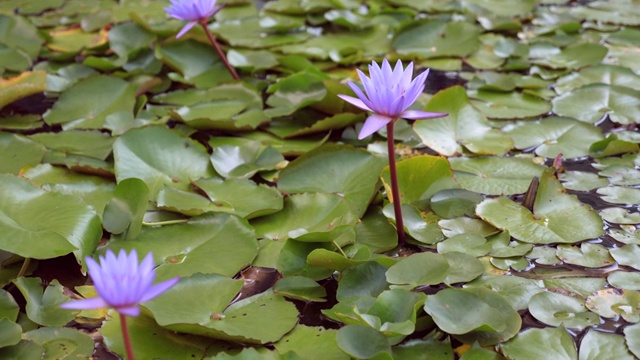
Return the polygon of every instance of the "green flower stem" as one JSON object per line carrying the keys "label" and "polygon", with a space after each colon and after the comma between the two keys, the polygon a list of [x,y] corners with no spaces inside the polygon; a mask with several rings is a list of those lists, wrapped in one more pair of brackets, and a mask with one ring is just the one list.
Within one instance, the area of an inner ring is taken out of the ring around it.
{"label": "green flower stem", "polygon": [[209,29],[207,25],[206,19],[200,22],[208,38],[211,43],[227,69],[235,80],[240,80],[240,78],[235,70],[228,61],[224,53],[217,42],[214,36]]}
{"label": "green flower stem", "polygon": [[126,316],[120,313],[119,314],[120,318],[121,330],[126,351],[127,355],[127,360],[135,360],[134,357],[133,351],[126,321]]}
{"label": "green flower stem", "polygon": [[170,225],[177,224],[186,223],[190,220],[186,219],[178,219],[174,220],[170,220],[157,222],[143,222],[142,225],[147,226],[157,226]]}
{"label": "green flower stem", "polygon": [[394,120],[387,124],[387,139],[390,175],[392,195],[392,199],[394,208],[394,212],[396,223],[396,227],[398,238],[398,244],[401,245],[405,244],[405,237],[399,190],[397,175],[395,155],[394,132],[394,124],[396,120],[395,118]]}
{"label": "green flower stem", "polygon": [[334,241],[332,242],[333,244],[341,254],[342,255],[346,258],[348,258],[348,256],[346,254],[338,244]]}

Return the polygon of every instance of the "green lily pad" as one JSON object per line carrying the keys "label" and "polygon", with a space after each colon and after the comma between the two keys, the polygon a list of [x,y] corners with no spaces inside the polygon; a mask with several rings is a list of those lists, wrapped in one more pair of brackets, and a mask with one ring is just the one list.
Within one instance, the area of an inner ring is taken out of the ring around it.
{"label": "green lily pad", "polygon": [[467,342],[477,341],[484,346],[502,342],[516,335],[520,329],[521,320],[518,314],[504,298],[491,290],[481,287],[474,287],[463,289],[445,289],[427,298],[424,307],[425,311],[430,315],[441,330],[454,335],[462,341]]}
{"label": "green lily pad", "polygon": [[577,298],[581,298],[585,299],[593,293],[605,287],[606,283],[605,279],[596,277],[577,277],[567,276],[565,277],[548,277],[543,280],[544,286],[550,291],[567,294]]}
{"label": "green lily pad", "polygon": [[[398,188],[399,187],[401,202],[415,205],[420,208],[427,208],[430,198],[436,193],[441,190],[446,189],[459,188],[453,180],[449,162],[444,158],[435,156],[425,155],[415,156],[397,163]],[[381,176],[391,202],[396,201],[391,198],[390,177],[389,166],[384,168]]]}
{"label": "green lily pad", "polygon": [[523,193],[526,191],[533,178],[542,174],[544,167],[533,163],[530,159],[520,158],[481,157],[473,158],[459,157],[461,158],[450,158],[451,167],[455,172],[455,178],[462,188],[467,190],[490,195],[509,195]]}
{"label": "green lily pad", "polygon": [[316,69],[310,68],[282,79],[267,90],[271,94],[265,103],[272,107],[265,110],[265,114],[269,117],[273,117],[289,115],[297,110],[324,99],[327,94],[327,90],[323,81],[327,76]]}
{"label": "green lily pad", "polygon": [[590,148],[591,156],[595,158],[599,158],[627,153],[635,153],[640,152],[640,145],[635,142],[631,142],[621,138],[616,133],[610,134],[603,140],[593,143]]}
{"label": "green lily pad", "polygon": [[51,283],[43,290],[40,278],[32,278],[20,277],[13,282],[27,301],[26,310],[28,318],[39,325],[48,326],[63,326],[74,318],[73,312],[59,308],[59,306],[67,301],[67,297],[63,295],[63,287],[55,280]]}
{"label": "green lily pad", "polygon": [[600,211],[600,216],[606,221],[611,223],[620,224],[636,224],[640,223],[640,213],[631,212],[625,209],[617,207],[613,207],[611,208],[606,208]]}
{"label": "green lily pad", "polygon": [[623,265],[630,266],[636,269],[640,270],[640,261],[639,257],[640,253],[640,245],[634,244],[628,244],[618,248],[613,248],[609,250],[609,251],[618,264]]}
{"label": "green lily pad", "polygon": [[511,241],[511,235],[507,232],[502,232],[489,238],[487,243],[491,249],[488,254],[490,256],[499,258],[510,257],[515,257],[522,256],[530,252],[534,248],[533,244],[529,244],[516,241]]}
{"label": "green lily pad", "polygon": [[279,64],[278,60],[272,52],[261,50],[254,50],[256,51],[239,49],[235,50],[233,49],[228,52],[227,57],[230,64],[235,68],[246,69],[252,72],[273,68]]}
{"label": "green lily pad", "polygon": [[139,233],[142,226],[143,218],[148,206],[149,198],[149,190],[145,183],[141,180],[136,178],[129,178],[121,181],[115,188],[112,199],[107,204],[104,210],[103,217],[103,227],[113,234],[120,234],[125,233],[125,238],[135,238]]}
{"label": "green lily pad", "polygon": [[430,360],[450,360],[454,358],[454,352],[448,340],[439,341],[429,338],[424,340],[420,340],[416,339],[407,341],[392,348],[394,359],[407,359],[416,360],[427,355]]}
{"label": "green lily pad", "polygon": [[449,253],[443,254],[449,264],[449,271],[447,276],[443,282],[448,285],[471,281],[484,273],[485,269],[483,264],[473,256],[460,252],[447,252]]}
{"label": "green lily pad", "polygon": [[155,56],[168,66],[180,72],[181,73],[170,73],[169,76],[174,80],[193,85],[199,88],[208,88],[233,79],[215,51],[210,45],[204,44],[189,40],[164,44],[155,48]]}
{"label": "green lily pad", "polygon": [[597,314],[589,312],[585,306],[584,301],[570,296],[549,292],[541,292],[532,297],[529,304],[529,312],[538,320],[550,326],[563,326],[567,328],[574,328],[580,330],[590,326],[600,324],[600,319]]}
{"label": "green lily pad", "polygon": [[558,245],[557,250],[557,257],[561,259],[563,262],[590,268],[598,268],[608,266],[614,263],[614,259],[610,256],[607,248],[599,244],[585,243],[581,244],[580,248],[568,245]]}
{"label": "green lily pad", "polygon": [[342,273],[336,296],[339,302],[343,302],[348,299],[364,297],[376,297],[390,286],[386,279],[387,268],[375,262],[371,261],[348,268]]}
{"label": "green lily pad", "polygon": [[637,91],[626,87],[612,85],[598,84],[590,84],[576,89],[561,95],[552,100],[553,110],[558,115],[563,116],[572,117],[585,122],[592,123],[596,123],[606,115],[614,122],[622,124],[629,124],[634,123],[640,114],[640,96],[638,96]]}
{"label": "green lily pad", "polygon": [[209,157],[203,146],[193,141],[163,127],[148,127],[129,131],[116,140],[113,147],[116,177],[119,182],[128,178],[139,178],[147,184],[152,198],[166,185],[176,187],[180,189],[187,190],[191,181],[214,176],[214,171],[209,161]]}
{"label": "green lily pad", "polygon": [[[158,358],[167,357],[178,360],[187,360],[202,355],[209,349],[213,352],[223,350],[223,345],[208,339],[185,336],[159,326],[152,318],[144,316],[127,317],[127,325],[133,345],[134,357],[139,358]],[[117,353],[121,356],[125,356],[126,352],[122,337],[120,318],[116,312],[112,310],[108,319],[104,321],[100,331],[104,338],[104,342],[110,351]]]}
{"label": "green lily pad", "polygon": [[605,358],[611,358],[627,360],[632,360],[636,358],[630,353],[625,344],[625,337],[617,334],[606,333],[590,329],[581,341],[579,350],[580,360],[595,360]]}
{"label": "green lily pad", "polygon": [[610,288],[596,291],[587,298],[586,303],[587,308],[601,316],[607,318],[612,318],[620,316],[627,321],[633,323],[640,321],[640,313],[639,309],[640,301],[640,292],[632,290],[621,290]]}
{"label": "green lily pad", "polygon": [[427,20],[417,21],[406,27],[396,35],[393,41],[393,46],[398,54],[417,56],[423,58],[433,58],[449,56],[454,56],[463,57],[469,55],[478,49],[480,42],[479,40],[480,30],[477,26],[465,21],[449,21],[429,19]]}
{"label": "green lily pad", "polygon": [[636,74],[628,68],[622,66],[608,65],[603,64],[589,67],[563,77],[557,80],[554,88],[559,95],[587,85],[599,83],[603,84],[621,86],[630,88],[640,90],[638,83],[640,80],[640,76]]}
{"label": "green lily pad", "polygon": [[443,234],[447,237],[451,237],[464,234],[474,234],[486,237],[498,233],[497,229],[486,222],[478,219],[466,217],[461,217],[453,219],[444,219],[439,221],[438,224],[442,230]]}
{"label": "green lily pad", "polygon": [[343,198],[349,205],[356,216],[362,216],[365,212],[368,205],[378,188],[378,180],[380,172],[386,163],[385,159],[371,154],[363,150],[347,147],[325,146],[309,152],[293,161],[284,169],[280,173],[278,181],[278,188],[282,191],[294,194],[305,192],[319,192],[334,193]]}
{"label": "green lily pad", "polygon": [[[598,64],[603,60],[607,53],[607,48],[603,45],[595,43],[579,43],[572,44],[562,49],[554,48],[552,50],[548,49],[538,52],[533,48],[531,52],[531,56],[530,61],[535,64],[545,66],[554,69],[560,69],[564,68],[571,69],[579,69],[584,67]],[[548,44],[542,43],[537,46],[548,47]],[[537,53],[544,56],[536,57]]]}
{"label": "green lily pad", "polygon": [[340,349],[353,358],[366,359],[375,358],[392,360],[391,351],[391,347],[387,339],[380,332],[365,325],[356,325],[348,325],[338,330],[336,337],[336,341]]}
{"label": "green lily pad", "polygon": [[551,107],[548,101],[538,97],[524,93],[512,92],[507,93],[482,90],[468,92],[471,99],[471,104],[487,117],[494,119],[515,119],[528,118],[543,115],[550,111]]}
{"label": "green lily pad", "polygon": [[[153,253],[155,262],[157,266],[155,272],[159,280],[168,279],[178,276],[189,276],[195,273],[211,274],[215,273],[229,276],[233,276],[243,268],[249,265],[258,253],[258,245],[253,229],[247,224],[245,220],[231,215],[218,213],[219,214],[205,214],[192,218],[189,222],[167,226],[143,227],[139,235],[134,239],[120,240],[112,239],[108,244],[108,248],[117,253],[120,249],[131,250],[136,248],[139,254]],[[100,253],[108,249],[104,248]]]}
{"label": "green lily pad", "polygon": [[441,154],[449,156],[463,153],[463,148],[477,154],[493,154],[502,155],[513,147],[512,141],[498,130],[491,126],[484,115],[472,106],[463,87],[455,86],[439,92],[430,100],[426,108],[427,111],[448,113],[447,117],[415,122],[413,128],[424,144]]}
{"label": "green lily pad", "polygon": [[291,332],[286,335],[279,341],[274,344],[277,351],[282,354],[290,352],[294,352],[303,358],[312,358],[320,354],[324,357],[337,360],[348,360],[349,356],[344,353],[337,345],[337,330],[320,327],[315,327],[298,324]]}
{"label": "green lily pad", "polygon": [[640,189],[630,187],[618,186],[611,186],[597,189],[597,194],[602,195],[602,199],[607,202],[617,204],[632,205],[640,203]]}
{"label": "green lily pad", "polygon": [[508,126],[505,132],[514,139],[515,147],[519,149],[525,149],[536,145],[535,154],[549,158],[555,158],[558,154],[562,154],[566,158],[575,158],[584,156],[589,154],[591,143],[604,139],[600,129],[593,125],[566,118],[554,117],[549,117],[542,120],[534,122],[521,122],[512,127]]}
{"label": "green lily pad", "polygon": [[619,289],[630,290],[640,290],[640,273],[634,272],[620,271],[616,271],[607,276],[607,282],[612,286]]}
{"label": "green lily pad", "polygon": [[558,181],[550,175],[546,174],[541,178],[534,206],[533,213],[522,206],[505,197],[488,199],[479,204],[476,211],[479,216],[496,227],[509,231],[515,239],[525,242],[539,244],[564,243],[572,243],[587,239],[596,238],[603,234],[601,218],[587,205],[582,203],[573,195],[564,194],[564,190]]}
{"label": "green lily pad", "polygon": [[0,333],[3,335],[0,335],[0,347],[3,348],[15,345],[19,343],[21,339],[22,333],[22,328],[16,323],[6,318],[0,318]]}
{"label": "green lily pad", "polygon": [[563,262],[556,256],[557,252],[556,249],[550,246],[535,246],[531,251],[531,252],[527,254],[527,258],[535,260],[535,263],[543,265],[557,265]]}
{"label": "green lily pad", "polygon": [[386,279],[390,284],[407,285],[414,287],[424,285],[434,285],[443,282],[448,275],[450,266],[446,257],[439,254],[425,252],[412,255],[402,259],[394,265],[390,267],[386,273]]}
{"label": "green lily pad", "polygon": [[486,255],[490,251],[491,247],[485,238],[476,234],[460,234],[452,237],[437,244],[438,253],[443,254],[453,252],[459,252],[478,257]]}
{"label": "green lily pad", "polygon": [[63,92],[52,108],[43,115],[44,121],[50,125],[62,124],[65,129],[79,128],[86,129],[102,129],[108,116],[118,112],[133,112],[135,102],[134,89],[128,82],[118,78],[102,75],[98,75],[81,80],[67,90]]}
{"label": "green lily pad", "polygon": [[215,178],[197,180],[193,185],[204,192],[212,203],[217,204],[222,204],[230,206],[222,206],[220,211],[227,212],[249,219],[274,213],[283,209],[283,198],[281,193],[276,189],[244,179],[228,179],[224,180]]}
{"label": "green lily pad", "polygon": [[578,356],[574,342],[572,338],[562,326],[558,328],[550,328],[538,329],[534,328],[523,331],[510,341],[500,346],[503,354],[513,359],[545,360],[551,358],[561,360],[577,360]]}
{"label": "green lily pad", "polygon": [[[43,259],[51,258],[67,254],[76,250],[76,256],[82,263],[85,256],[92,254],[101,236],[100,222],[95,212],[79,198],[55,192],[46,192],[36,187],[26,180],[9,175],[0,175],[1,198],[0,207],[2,215],[0,227],[5,235],[0,243],[0,248],[24,257]],[[31,210],[35,208],[40,210],[35,213]]]}
{"label": "green lily pad", "polygon": [[211,157],[211,162],[217,173],[226,178],[249,178],[259,171],[274,170],[284,161],[284,157],[275,149],[270,147],[265,147],[255,142],[250,142],[242,146],[224,145],[214,147]]}
{"label": "green lily pad", "polygon": [[640,170],[637,170],[631,167],[621,166],[612,165],[602,170],[598,173],[600,176],[604,176],[608,178],[610,184],[614,185],[629,186],[640,185]]}
{"label": "green lily pad", "polygon": [[[221,307],[201,309],[200,315],[208,317],[205,321],[189,324],[172,316],[166,319],[158,317],[166,312],[153,313],[158,322],[164,327],[176,331],[206,336],[223,340],[238,341],[246,343],[263,344],[277,341],[294,328],[298,320],[298,312],[293,303],[287,301],[282,297],[274,294],[270,289],[265,292],[243,299],[230,305],[225,304]],[[198,287],[189,295],[183,293],[182,296],[190,296],[197,298],[202,291]]]}
{"label": "green lily pad", "polygon": [[544,285],[541,281],[514,276],[506,276],[484,275],[465,286],[470,287],[475,287],[480,286],[485,287],[501,295],[510,303],[512,307],[518,311],[527,309],[531,297],[539,292],[543,291]]}
{"label": "green lily pad", "polygon": [[82,358],[90,357],[94,351],[94,340],[87,334],[73,329],[60,327],[45,327],[26,332],[22,335],[25,340],[32,341],[44,348],[43,359],[60,359],[77,357]]}
{"label": "green lily pad", "polygon": [[[427,244],[434,244],[444,239],[441,229],[438,226],[437,222],[439,218],[430,213],[421,212],[418,208],[407,204],[402,204],[402,216],[406,233],[414,240],[420,243]],[[394,208],[392,203],[388,203],[383,209],[383,213],[391,222],[395,222]]]}
{"label": "green lily pad", "polygon": [[608,230],[608,234],[617,241],[626,244],[640,244],[640,231],[633,225],[621,225],[621,229],[617,229],[613,228]]}
{"label": "green lily pad", "polygon": [[112,145],[115,139],[100,132],[96,131],[67,131],[56,133],[38,133],[30,136],[31,139],[43,145],[47,148],[73,154],[84,155],[102,160],[105,160],[110,154],[112,149]]}
{"label": "green lily pad", "polygon": [[637,323],[629,326],[625,327],[624,331],[625,339],[626,344],[631,352],[637,357],[640,353],[640,344],[637,339],[638,339],[637,335],[640,334],[640,324]]}
{"label": "green lily pad", "polygon": [[0,108],[16,101],[38,93],[44,92],[46,89],[46,73],[42,71],[35,71],[31,72],[22,72],[20,75],[7,79],[0,78]]}
{"label": "green lily pad", "polygon": [[312,279],[300,276],[288,276],[281,279],[272,287],[275,294],[299,300],[322,302],[327,301],[325,298],[327,294],[325,288]]}
{"label": "green lily pad", "polygon": [[25,167],[31,167],[37,165],[42,159],[45,153],[45,148],[41,145],[25,137],[15,134],[0,132],[0,151],[4,155],[6,160],[0,164],[0,173],[8,173],[16,175]]}
{"label": "green lily pad", "polygon": [[312,242],[331,242],[336,240],[339,235],[354,228],[358,218],[353,215],[347,202],[341,197],[336,195],[323,193],[304,193],[290,196],[284,199],[284,209],[280,212],[253,220],[252,225],[256,230],[258,237],[266,238],[283,241],[289,238],[299,241]]}
{"label": "green lily pad", "polygon": [[558,174],[558,178],[562,181],[563,187],[570,190],[579,191],[590,191],[602,187],[606,186],[610,183],[604,178],[600,177],[596,174],[590,172],[582,171],[568,171]]}

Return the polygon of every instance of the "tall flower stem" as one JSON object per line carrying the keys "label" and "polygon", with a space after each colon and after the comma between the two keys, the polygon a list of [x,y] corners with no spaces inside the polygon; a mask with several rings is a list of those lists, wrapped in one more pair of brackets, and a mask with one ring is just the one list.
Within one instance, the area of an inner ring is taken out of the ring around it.
{"label": "tall flower stem", "polygon": [[127,325],[126,320],[126,315],[119,313],[120,318],[121,330],[126,351],[127,355],[127,360],[135,360],[134,357],[133,350]]}
{"label": "tall flower stem", "polygon": [[213,46],[222,61],[229,72],[235,80],[241,80],[237,73],[235,69],[232,67],[218,43],[214,35],[212,34],[207,25],[207,21],[208,20],[204,19],[199,22],[203,28],[209,40]]}
{"label": "tall flower stem", "polygon": [[401,245],[405,244],[405,236],[402,213],[401,206],[401,202],[397,177],[394,137],[394,127],[395,119],[386,125],[387,131],[387,139],[389,163],[391,186],[392,196],[398,239],[398,244]]}

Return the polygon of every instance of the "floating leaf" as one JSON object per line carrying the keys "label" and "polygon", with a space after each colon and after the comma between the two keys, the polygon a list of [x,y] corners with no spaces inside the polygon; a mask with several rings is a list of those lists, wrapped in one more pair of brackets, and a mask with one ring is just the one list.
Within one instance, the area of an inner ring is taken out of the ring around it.
{"label": "floating leaf", "polygon": [[463,147],[476,154],[504,154],[513,147],[512,141],[498,130],[491,126],[484,115],[472,106],[463,87],[455,86],[437,93],[429,102],[425,110],[436,112],[448,113],[448,117],[414,122],[414,129],[424,144],[441,154],[449,156],[462,153]]}
{"label": "floating leaf", "polygon": [[586,327],[599,324],[600,320],[598,315],[588,311],[584,304],[583,300],[573,297],[550,292],[541,292],[532,297],[529,304],[529,312],[538,320],[550,326],[563,326],[567,328],[575,328],[580,330]]}
{"label": "floating leaf", "polygon": [[549,158],[555,158],[558,154],[562,154],[564,158],[575,158],[588,155],[592,143],[603,139],[601,130],[595,126],[581,122],[566,118],[554,117],[549,117],[542,120],[534,122],[521,122],[506,128],[506,133],[511,136],[514,140],[516,148],[523,149],[536,146],[535,154]]}
{"label": "floating leaf", "polygon": [[586,303],[587,308],[601,316],[607,318],[612,318],[620,316],[625,320],[632,323],[640,321],[640,313],[639,309],[640,303],[640,292],[632,290],[621,290],[609,288],[596,291],[587,298]]}
{"label": "floating leaf", "polygon": [[286,335],[279,341],[274,344],[276,350],[282,354],[293,352],[304,358],[312,358],[320,354],[324,357],[337,360],[346,360],[350,358],[337,346],[337,330],[318,327],[306,326],[299,323],[291,332]]}
{"label": "floating leaf", "polygon": [[391,347],[386,337],[376,330],[364,325],[348,325],[338,330],[336,338],[337,343],[342,351],[355,358],[366,359],[375,357],[377,359],[392,359],[391,354]]}
{"label": "floating leaf", "polygon": [[45,91],[46,87],[46,73],[42,71],[35,71],[31,72],[23,72],[18,76],[8,79],[0,78],[0,109],[13,102],[27,97],[31,95],[37,94]]}
{"label": "floating leaf", "polygon": [[381,170],[386,164],[386,160],[363,150],[348,147],[326,146],[309,152],[293,161],[280,173],[278,181],[278,188],[282,191],[289,193],[312,192],[319,192],[334,193],[344,198],[356,216],[362,216],[378,187],[377,183]]}
{"label": "floating leaf", "polygon": [[72,320],[74,316],[72,312],[60,308],[59,306],[67,301],[67,297],[63,295],[63,287],[55,280],[51,283],[43,290],[40,278],[31,278],[21,277],[13,281],[27,301],[26,310],[29,319],[38,324],[46,326],[62,326]]}
{"label": "floating leaf", "polygon": [[89,335],[74,329],[59,327],[45,327],[26,332],[22,335],[25,340],[32,341],[44,348],[44,353],[47,358],[55,358],[60,359],[77,357],[82,358],[90,357],[94,351],[94,340]]}
{"label": "floating leaf", "polygon": [[270,170],[275,170],[279,164],[284,161],[284,157],[276,150],[270,147],[265,147],[255,142],[247,143],[242,146],[224,145],[214,147],[211,157],[211,161],[217,173],[226,178],[249,178],[259,171]]}
{"label": "floating leaf", "polygon": [[426,58],[432,58],[448,56],[458,56],[462,57],[471,54],[479,47],[480,43],[479,39],[480,31],[478,27],[468,22],[462,21],[450,21],[428,19],[428,20],[417,21],[406,27],[396,35],[393,41],[393,46],[400,55],[411,55]]}
{"label": "floating leaf", "polygon": [[581,244],[580,248],[568,245],[558,245],[557,250],[557,257],[561,259],[565,263],[577,265],[590,268],[596,268],[608,266],[614,263],[613,259],[609,254],[608,249],[602,245],[589,243],[586,242]]}
{"label": "floating leaf", "polygon": [[113,146],[116,175],[118,182],[128,178],[138,178],[146,182],[152,198],[166,185],[185,190],[189,187],[190,182],[203,178],[211,177],[215,174],[209,161],[209,157],[202,145],[195,142],[163,127],[149,127],[130,131],[117,139]]}
{"label": "floating leaf", "polygon": [[487,157],[467,158],[450,158],[451,167],[455,172],[455,178],[462,188],[468,190],[490,195],[509,195],[523,193],[526,191],[533,177],[540,176],[544,168],[534,163],[530,159],[522,158],[509,158]]}
{"label": "floating leaf", "polygon": [[613,248],[609,250],[609,251],[618,264],[623,265],[630,266],[640,271],[640,245],[634,244],[628,244],[618,248]]}
{"label": "floating leaf", "polygon": [[[55,192],[46,192],[34,186],[26,180],[8,175],[0,175],[0,214],[1,212],[0,229],[4,235],[0,244],[1,249],[26,257],[40,259],[46,259],[64,255],[77,249],[77,258],[83,262],[84,257],[92,254],[101,236],[100,222],[96,214],[79,198]],[[38,208],[38,212],[31,211]]]}
{"label": "floating leaf", "polygon": [[462,341],[477,341],[482,345],[489,345],[504,341],[516,335],[520,329],[521,321],[520,316],[503,297],[488,289],[480,287],[461,289],[443,289],[436,294],[428,297],[425,303],[424,309],[433,319],[440,329],[448,333],[456,335]]}
{"label": "floating leaf", "polygon": [[63,124],[64,128],[102,129],[106,119],[110,115],[120,112],[133,112],[135,102],[134,89],[128,82],[118,78],[102,75],[98,75],[81,80],[67,90],[63,92],[52,108],[43,115],[44,121],[50,125]]}
{"label": "floating leaf", "polygon": [[596,123],[606,115],[614,122],[622,124],[632,124],[640,115],[640,96],[638,96],[637,91],[629,88],[602,84],[592,84],[571,91],[554,98],[552,102],[553,106],[553,111],[560,116],[572,117],[585,122],[592,123]]}
{"label": "floating leaf", "polygon": [[624,337],[618,334],[606,333],[590,329],[583,338],[580,344],[579,354],[580,354],[579,360],[594,360],[606,358],[612,358],[626,360],[633,360],[635,358],[626,347]]}
{"label": "floating leaf", "polygon": [[126,238],[135,238],[138,234],[142,226],[143,218],[149,202],[149,190],[145,183],[141,180],[136,178],[129,178],[121,181],[115,188],[112,198],[106,206],[103,215],[103,227],[113,234],[120,234],[126,232]]}
{"label": "floating leaf", "polygon": [[575,345],[572,338],[562,326],[558,328],[550,328],[538,329],[534,328],[523,331],[510,341],[500,346],[503,354],[512,359],[545,360],[551,358],[559,360],[576,360],[578,356]]}
{"label": "floating leaf", "polygon": [[572,243],[587,239],[595,238],[603,234],[602,221],[595,211],[588,206],[582,203],[573,195],[564,194],[562,186],[555,178],[547,174],[541,178],[534,206],[533,213],[522,206],[505,197],[488,199],[479,204],[476,211],[481,218],[495,226],[508,231],[514,238],[524,242],[540,244],[563,243]]}
{"label": "floating leaf", "polygon": [[448,275],[450,266],[447,260],[444,256],[437,254],[425,252],[412,255],[401,260],[394,265],[390,267],[386,273],[386,278],[389,283],[394,284],[406,284],[414,287],[424,285],[434,285],[442,282]]}
{"label": "floating leaf", "polygon": [[634,272],[620,271],[616,271],[607,276],[607,282],[614,287],[625,290],[640,290],[640,273]]}
{"label": "floating leaf", "polygon": [[32,141],[25,137],[15,134],[0,132],[0,152],[4,155],[5,159],[0,165],[0,173],[10,173],[16,175],[25,167],[30,166],[34,166],[40,163],[45,152],[45,148],[36,142]]}

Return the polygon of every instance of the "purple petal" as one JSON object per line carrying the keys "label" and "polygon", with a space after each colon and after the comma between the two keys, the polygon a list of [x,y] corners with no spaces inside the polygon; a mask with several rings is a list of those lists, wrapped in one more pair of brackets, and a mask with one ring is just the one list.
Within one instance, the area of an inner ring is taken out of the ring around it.
{"label": "purple petal", "polygon": [[96,297],[92,298],[72,301],[61,304],[60,307],[64,309],[75,309],[79,310],[96,309],[105,308],[110,306],[100,297]]}
{"label": "purple petal", "polygon": [[394,119],[384,115],[375,114],[371,114],[366,120],[358,136],[358,139],[361,140],[367,137],[376,132],[384,127]]}
{"label": "purple petal", "polygon": [[373,104],[371,102],[368,98],[358,86],[352,82],[348,82],[349,87],[351,88],[359,99],[366,105],[368,109],[372,109],[373,108]]}
{"label": "purple petal", "polygon": [[122,314],[133,317],[137,317],[140,313],[141,312],[140,308],[136,305],[132,306],[130,306],[120,307],[116,308],[117,311]]}
{"label": "purple petal", "polygon": [[192,22],[188,22],[180,31],[176,36],[176,38],[180,38],[181,37],[199,23],[196,21],[190,21]]}
{"label": "purple petal", "polygon": [[170,288],[176,284],[180,280],[179,276],[178,278],[174,278],[154,285],[148,288],[145,292],[139,302],[145,302],[150,300],[156,297]]}
{"label": "purple petal", "polygon": [[367,111],[374,111],[368,107],[362,100],[346,95],[340,94],[337,96],[344,100],[357,107]]}
{"label": "purple petal", "polygon": [[430,119],[444,117],[448,115],[447,113],[439,113],[429,112],[417,110],[406,110],[400,114],[400,118],[416,120],[425,119]]}

